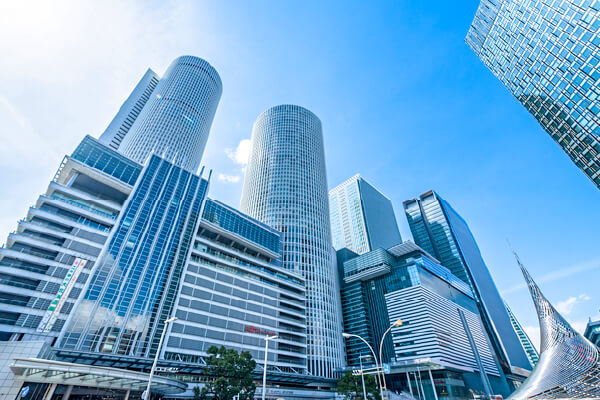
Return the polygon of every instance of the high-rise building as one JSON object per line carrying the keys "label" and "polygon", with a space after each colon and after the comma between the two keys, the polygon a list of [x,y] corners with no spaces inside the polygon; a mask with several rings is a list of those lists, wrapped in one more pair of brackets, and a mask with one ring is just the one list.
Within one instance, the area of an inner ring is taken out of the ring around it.
{"label": "high-rise building", "polygon": [[238,351],[249,351],[261,369],[263,368],[265,335],[278,335],[278,340],[269,342],[268,360],[272,378],[274,371],[306,375],[306,330],[305,285],[302,277],[282,267],[280,259],[280,233],[269,227],[216,200],[208,199],[205,204],[190,256],[183,274],[175,314],[178,319],[172,326],[164,351],[164,359],[202,364],[208,347],[225,345]]}
{"label": "high-rise building", "polygon": [[17,229],[9,235],[6,246],[0,248],[0,340],[44,340],[50,343],[55,341],[91,273],[105,243],[120,214],[122,207],[141,171],[141,166],[87,136],[70,156],[65,157],[48,189],[28,211],[27,216],[19,221]]}
{"label": "high-rise building", "polygon": [[252,136],[252,151],[247,168],[241,203],[241,211],[282,232],[282,266],[302,275],[306,279],[307,313],[308,368],[311,375],[334,378],[337,369],[343,366],[344,356],[341,332],[341,319],[337,272],[331,242],[324,150],[321,122],[311,111],[295,105],[280,105],[268,109],[259,116],[254,124]]}
{"label": "high-rise building", "polygon": [[118,112],[109,125],[99,138],[100,142],[108,146],[114,150],[118,150],[123,139],[130,129],[145,105],[150,98],[153,91],[159,81],[159,76],[149,68],[147,71],[123,104]]}
{"label": "high-rise building", "polygon": [[164,326],[164,321],[173,315],[176,297],[208,187],[208,181],[168,162],[153,154],[143,169],[99,257],[89,282],[69,318],[59,340],[59,346],[65,350],[143,357],[151,357],[155,355]]}
{"label": "high-rise building", "polygon": [[[481,320],[476,302],[469,286],[450,272],[429,254],[408,240],[387,250],[380,248],[347,260],[343,264],[342,298],[345,332],[360,336],[378,348],[385,332],[399,318],[402,322],[401,326],[392,328],[382,344],[382,360],[390,368],[386,378],[388,389],[410,392],[416,397],[431,400],[441,397],[466,398],[471,390],[479,394],[508,394],[509,390]],[[370,367],[373,363],[370,350],[360,339],[351,336],[347,340],[347,352],[348,364],[356,369],[361,363]]]}
{"label": "high-rise building", "polygon": [[596,321],[593,321],[590,319],[587,325],[584,333],[584,337],[586,338],[595,345],[600,348],[600,320]]}
{"label": "high-rise building", "polygon": [[531,365],[523,347],[511,323],[507,310],[481,254],[476,242],[465,220],[444,200],[435,191],[429,191],[414,199],[405,201],[404,206],[410,229],[416,244],[434,256],[457,277],[469,285],[478,304],[481,317],[500,361],[504,365],[505,371],[508,375],[517,368],[531,370]]}
{"label": "high-rise building", "polygon": [[466,37],[466,42],[483,62],[493,73],[538,121],[555,142],[562,148],[576,165],[600,188],[600,104],[598,100],[600,93],[600,37],[598,33],[600,26],[600,4],[596,1],[568,0],[559,2],[550,0],[482,0]]}
{"label": "high-rise building", "polygon": [[191,172],[197,172],[222,91],[222,85],[219,75],[211,65],[201,58],[190,56],[182,56],[173,61],[154,89],[151,96],[122,140],[118,150],[138,163],[144,163],[152,152]]}
{"label": "high-rise building", "polygon": [[514,329],[517,334],[526,353],[532,367],[538,362],[539,358],[539,354],[536,348],[531,340],[510,308],[507,304],[505,304],[512,324]]}
{"label": "high-rise building", "polygon": [[391,201],[358,174],[329,191],[330,213],[333,246],[336,250],[347,248],[360,255],[378,248],[386,249],[402,242]]}
{"label": "high-rise building", "polygon": [[[87,136],[62,162],[51,184],[0,249],[0,353],[7,356],[0,361],[1,400],[17,397],[12,394],[30,389],[29,400],[39,400],[58,396],[139,398],[148,383],[148,373],[157,354],[160,371],[170,376],[153,375],[152,393],[192,398],[205,364],[208,348],[213,345],[249,351],[257,362],[255,377],[263,377],[265,336],[276,334],[278,339],[269,343],[268,381],[279,386],[268,393],[292,399],[333,398],[332,394],[303,388],[306,384],[329,385],[332,379],[307,374],[307,304],[332,305],[331,310],[340,312],[337,285],[317,303],[314,296],[308,300],[304,274],[282,262],[281,232],[224,204],[206,197],[210,180],[190,170],[187,158],[166,157],[167,150],[151,151],[140,163],[115,150],[115,135],[107,134],[105,143]],[[194,77],[177,70],[160,81],[172,84],[164,88],[167,100],[177,103],[178,95],[202,89],[205,76]],[[315,264],[314,275],[321,273],[320,285],[338,281],[331,264]],[[164,129],[159,139],[172,143],[194,131]],[[339,319],[315,320],[319,332],[341,326]],[[305,257],[332,257],[330,244],[317,248]],[[182,57],[174,63],[193,68],[203,65],[194,57]],[[147,115],[150,99],[136,121],[153,121],[153,116]],[[327,223],[326,181],[321,182],[325,215],[322,219]],[[178,116],[158,106],[155,111],[167,118]],[[321,360],[329,360],[332,348],[325,348]],[[139,99],[140,82],[129,100]],[[123,105],[119,114],[128,113],[134,106]],[[117,121],[110,132],[124,132]],[[198,116],[214,114],[199,107]],[[339,331],[326,337],[340,340]],[[325,224],[324,236],[329,241],[329,227]],[[144,133],[128,131],[124,138]],[[331,377],[341,362],[328,370]],[[175,315],[178,319],[173,324],[165,322]],[[312,345],[320,349],[325,340]],[[334,350],[344,351],[338,342]],[[156,132],[148,131],[150,140]]]}

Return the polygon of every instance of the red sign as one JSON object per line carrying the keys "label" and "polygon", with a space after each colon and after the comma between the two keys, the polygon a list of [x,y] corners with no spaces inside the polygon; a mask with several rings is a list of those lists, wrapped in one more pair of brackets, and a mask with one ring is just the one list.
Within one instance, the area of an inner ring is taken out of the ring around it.
{"label": "red sign", "polygon": [[264,335],[275,336],[276,334],[277,333],[261,330],[261,329],[254,326],[245,326],[244,331],[246,332]]}

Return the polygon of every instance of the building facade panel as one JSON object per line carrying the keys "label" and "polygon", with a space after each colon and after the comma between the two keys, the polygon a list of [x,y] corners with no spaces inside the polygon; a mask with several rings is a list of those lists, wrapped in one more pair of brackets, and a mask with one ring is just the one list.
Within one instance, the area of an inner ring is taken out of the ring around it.
{"label": "building facade panel", "polygon": [[331,248],[331,237],[323,140],[321,122],[312,112],[296,105],[282,105],[268,109],[259,116],[254,125],[252,137],[252,151],[247,169],[242,196],[241,211],[282,232],[282,266],[301,275],[306,279],[308,360],[309,372],[316,376],[333,378],[336,370],[342,367],[344,362],[343,344],[341,336],[340,296],[336,288],[337,270]]}
{"label": "building facade panel", "polygon": [[119,148],[122,153],[141,164],[145,163],[150,154],[156,154],[193,173],[197,172],[222,91],[222,83],[216,70],[205,60],[191,56],[182,56],[173,61],[154,89],[151,96],[137,117],[129,131],[124,137]]}
{"label": "building facade panel", "polygon": [[600,188],[600,105],[598,98],[600,91],[600,7],[599,1],[577,0],[558,1],[554,0],[482,0],[466,38],[467,43],[482,61],[536,119],[553,139],[596,186]]}

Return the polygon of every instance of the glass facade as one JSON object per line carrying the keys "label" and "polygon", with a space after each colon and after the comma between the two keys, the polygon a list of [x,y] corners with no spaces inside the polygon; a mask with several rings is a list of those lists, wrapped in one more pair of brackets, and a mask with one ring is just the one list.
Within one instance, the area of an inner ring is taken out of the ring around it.
{"label": "glass facade", "polygon": [[86,136],[71,155],[71,158],[111,176],[131,186],[135,184],[143,167],[139,164],[116,152],[112,151],[95,139],[89,136]]}
{"label": "glass facade", "polygon": [[193,173],[198,170],[212,123],[222,92],[222,83],[216,70],[205,60],[191,56],[183,56],[174,60],[156,86],[150,97],[121,143],[119,151],[139,163],[144,163],[149,156],[154,153]]}
{"label": "glass facade", "polygon": [[539,354],[531,340],[513,313],[509,306],[505,304],[512,324],[514,329],[518,336],[526,352],[532,367],[538,362],[539,358]]}
{"label": "glass facade", "polygon": [[401,239],[391,201],[359,175],[356,175],[336,187],[329,192],[330,214],[333,246],[337,250],[345,247],[356,253],[361,254],[380,248],[386,249],[401,242]]}
{"label": "glass facade", "polygon": [[474,295],[479,307],[480,314],[499,359],[509,365],[531,370],[531,365],[523,347],[513,327],[503,301],[498,291],[471,232],[465,221],[449,204],[432,190],[423,194],[418,198],[405,201],[404,206],[410,229],[417,244],[435,257],[457,277],[469,285]]}
{"label": "glass facade", "polygon": [[546,131],[561,147],[576,165],[600,188],[600,106],[598,99],[600,92],[600,0],[482,0],[466,38],[467,43],[482,61],[539,122]]}
{"label": "glass facade", "polygon": [[274,252],[279,254],[280,248],[280,233],[272,228],[255,220],[232,208],[216,200],[208,199],[205,204],[202,218],[207,221],[217,225],[230,232],[237,234]]}
{"label": "glass facade", "polygon": [[600,320],[598,321],[591,321],[591,318],[587,325],[585,331],[584,336],[598,347],[600,348]]}
{"label": "glass facade", "polygon": [[344,357],[341,330],[340,299],[337,284],[337,270],[332,252],[323,138],[320,120],[310,111],[296,105],[280,105],[267,110],[260,115],[254,125],[252,137],[252,151],[246,173],[241,204],[242,211],[281,232],[282,258],[283,267],[300,274],[306,279],[308,355],[308,370],[314,377],[335,377],[335,369],[343,367]]}
{"label": "glass facade", "polygon": [[[384,342],[383,349],[383,362],[392,365],[401,365],[403,373],[410,371],[418,372],[420,360],[427,359],[432,362],[461,369],[484,370],[489,379],[498,385],[500,374],[499,366],[481,321],[476,303],[469,287],[412,242],[405,242],[388,250],[378,249],[343,262],[342,306],[345,332],[361,336],[370,343],[378,346],[386,330],[398,319],[403,320],[403,326],[393,329]],[[370,354],[369,348],[359,339],[350,336],[346,342],[348,364],[353,367],[360,366],[360,359]],[[405,389],[408,383],[393,374],[387,379],[396,390]],[[467,382],[469,388],[482,388],[481,379]],[[500,383],[495,393],[505,393],[505,388]],[[472,348],[469,336],[473,337],[476,350]],[[465,316],[466,325],[462,322],[461,313]],[[373,361],[361,361],[369,365]]]}
{"label": "glass facade", "polygon": [[71,316],[63,335],[61,346],[67,349],[147,357],[154,356],[165,320],[172,315],[174,303],[182,273],[195,232],[201,209],[206,193],[208,182],[156,156],[152,156],[132,192],[92,274],[89,285]]}

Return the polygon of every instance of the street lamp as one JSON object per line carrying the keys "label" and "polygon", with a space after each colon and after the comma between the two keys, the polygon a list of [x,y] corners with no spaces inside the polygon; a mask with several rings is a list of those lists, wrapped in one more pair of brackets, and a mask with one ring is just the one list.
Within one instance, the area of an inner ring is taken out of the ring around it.
{"label": "street lamp", "polygon": [[151,396],[151,392],[150,391],[152,378],[157,364],[165,334],[167,330],[167,324],[175,321],[179,318],[175,317],[172,317],[164,321],[164,328],[160,338],[159,344],[156,353],[150,373],[147,388],[145,394],[144,400],[150,400]]}
{"label": "street lamp", "polygon": [[262,396],[262,400],[265,400],[266,392],[266,384],[267,368],[267,364],[268,344],[269,340],[274,340],[278,339],[278,335],[274,335],[270,336],[266,336],[265,339],[265,355],[263,373],[263,385]]}
{"label": "street lamp", "polygon": [[365,343],[367,345],[371,352],[374,358],[375,365],[377,373],[376,375],[377,377],[377,382],[379,386],[382,399],[383,400],[384,400],[383,393],[383,389],[382,384],[380,380],[379,372],[380,368],[377,361],[378,359],[372,347],[365,339],[360,336],[355,334],[343,333],[342,334],[343,338],[348,338],[355,337],[359,339]]}
{"label": "street lamp", "polygon": [[[388,328],[382,337],[380,344],[379,352],[380,358],[380,364],[383,369],[382,357],[382,353],[384,340],[386,336],[391,330],[392,328],[401,326],[402,324],[402,320],[398,319]],[[387,386],[385,378],[385,374],[382,370],[382,382],[385,389],[387,393]],[[382,399],[385,400],[385,399],[382,393]]]}

